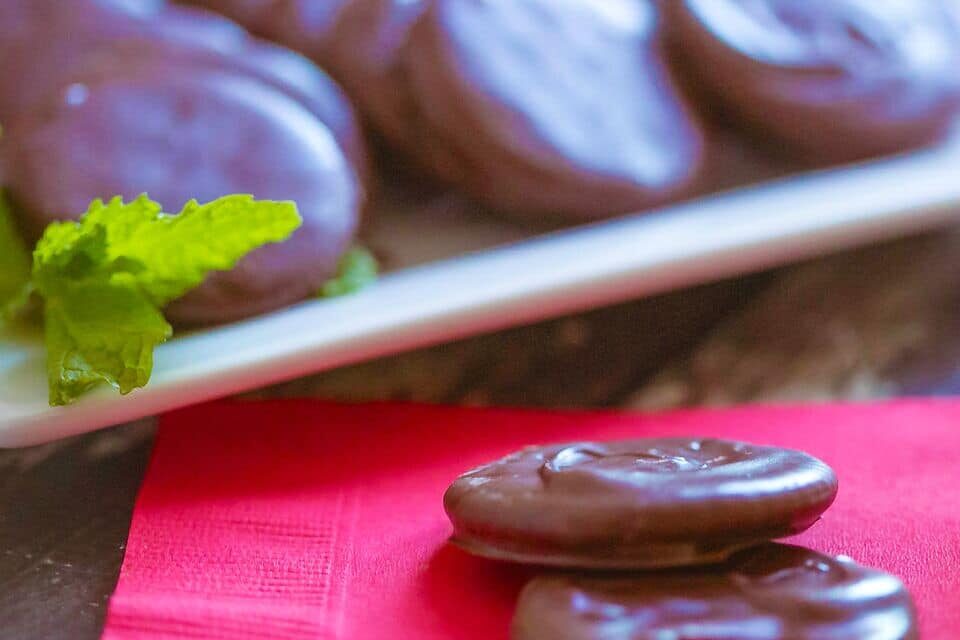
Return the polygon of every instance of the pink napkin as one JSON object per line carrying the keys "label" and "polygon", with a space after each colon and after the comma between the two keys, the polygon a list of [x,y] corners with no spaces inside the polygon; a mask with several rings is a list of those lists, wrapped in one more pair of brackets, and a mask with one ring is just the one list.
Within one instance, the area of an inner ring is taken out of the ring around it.
{"label": "pink napkin", "polygon": [[720,436],[803,449],[824,459],[838,471],[841,493],[820,523],[793,541],[827,552],[847,555],[900,576],[915,595],[925,639],[957,638],[960,620],[960,401],[904,401],[880,405],[807,408],[753,408],[646,415],[607,413],[566,413],[385,404],[348,406],[311,401],[217,402],[164,416],[150,468],[137,502],[121,574],[110,604],[104,639],[113,640],[176,638],[244,639],[457,640],[506,638],[514,600],[529,570],[470,557],[444,543],[450,530],[441,505],[442,491],[457,474],[529,443],[676,434]]}

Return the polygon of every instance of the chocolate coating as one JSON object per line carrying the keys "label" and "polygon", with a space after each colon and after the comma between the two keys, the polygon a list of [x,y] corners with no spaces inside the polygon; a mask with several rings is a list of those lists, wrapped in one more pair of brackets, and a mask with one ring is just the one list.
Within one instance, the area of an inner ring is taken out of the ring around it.
{"label": "chocolate coating", "polygon": [[312,57],[318,55],[328,43],[328,39],[333,36],[340,12],[355,0],[184,0],[184,2],[203,7],[228,17],[260,36],[273,39]]}
{"label": "chocolate coating", "polygon": [[726,565],[698,570],[658,572],[623,577],[555,576],[535,578],[521,593],[512,628],[512,640],[655,640],[660,638],[730,640],[911,640],[919,637],[912,600],[901,582],[889,574],[860,566],[847,557],[832,557],[794,546],[767,544],[737,553]]}
{"label": "chocolate coating", "polygon": [[167,55],[186,50],[237,54],[249,47],[250,39],[239,26],[207,12],[177,7],[161,7],[158,3],[114,0],[77,0],[66,4],[57,0],[10,0],[0,4],[0,48],[0,80],[7,86],[16,86],[17,90],[0,92],[0,119],[5,121],[31,106],[32,102],[48,91],[50,86],[73,74],[78,66],[86,65],[88,55],[95,51],[113,48],[124,49],[117,54],[137,55],[138,47],[156,48],[161,42]]}
{"label": "chocolate coating", "polygon": [[612,0],[602,3],[589,0],[437,0],[417,22],[402,56],[426,130],[451,147],[464,164],[459,176],[460,185],[476,197],[502,210],[568,217],[599,217],[644,208],[682,193],[700,165],[701,136],[662,62],[659,38],[659,21],[654,3],[647,0]]}
{"label": "chocolate coating", "polygon": [[736,550],[760,542],[797,533],[811,526],[833,501],[837,490],[837,477],[826,464],[802,452],[716,439],[654,438],[603,443],[577,443],[526,448],[500,460],[471,471],[457,479],[444,494],[444,506],[454,526],[452,542],[478,555],[538,564],[613,569],[674,566],[722,561]]}
{"label": "chocolate coating", "polygon": [[365,117],[383,137],[395,147],[405,147],[414,141],[421,141],[417,134],[415,108],[399,56],[412,26],[428,4],[426,0],[245,0],[190,0],[195,4],[217,11],[241,23],[253,32],[295,49],[321,64],[345,89]]}
{"label": "chocolate coating", "polygon": [[[279,0],[195,0],[191,3],[206,8],[226,16],[253,31],[263,32],[254,28],[263,21],[269,20],[278,10]],[[327,2],[313,3],[323,6],[333,5],[333,1]]]}
{"label": "chocolate coating", "polygon": [[568,0],[560,3],[547,0],[340,0],[329,2],[278,0],[271,11],[253,8],[247,0],[192,0],[241,20],[251,29],[305,53],[331,72],[381,136],[430,174],[458,186],[492,207],[511,213],[530,213],[554,220],[600,217],[648,207],[683,193],[697,173],[701,159],[701,134],[663,64],[655,7],[651,0]]}
{"label": "chocolate coating", "polygon": [[960,98],[960,76],[955,72],[960,61],[960,30],[956,8],[946,0],[804,0],[678,0],[664,3],[677,54],[707,92],[745,126],[767,140],[819,162],[837,162],[896,152],[939,139],[955,120]]}
{"label": "chocolate coating", "polygon": [[[238,25],[206,11],[145,0],[78,0],[67,5],[49,0],[16,0],[0,8],[0,18],[5,17],[18,25],[9,37],[0,37],[0,78],[6,86],[16,86],[19,90],[0,93],[0,121],[9,121],[52,90],[88,77],[109,74],[117,66],[142,64],[148,59],[189,68],[200,66],[238,71],[256,78],[298,99],[331,129],[356,166],[364,172],[367,160],[359,125],[345,96],[329,77],[305,58],[287,49],[265,42],[254,40]],[[43,47],[36,47],[36,40],[45,40]]]}
{"label": "chocolate coating", "polygon": [[192,197],[204,202],[229,193],[251,193],[259,198],[289,199],[297,202],[305,222],[287,242],[255,250],[231,272],[213,274],[203,285],[169,307],[168,316],[176,322],[193,324],[223,321],[264,312],[307,297],[334,271],[338,258],[350,242],[356,226],[359,194],[349,163],[327,127],[295,101],[250,78],[238,74],[189,72],[149,65],[134,73],[113,75],[95,82],[72,85],[33,115],[14,122],[6,142],[10,191],[34,231],[67,213],[83,212],[92,198],[116,193],[130,199],[143,191],[174,212]]}
{"label": "chocolate coating", "polygon": [[104,9],[117,0],[84,0],[99,19],[69,20],[61,14],[45,25],[35,21],[47,14],[38,0],[19,32],[40,34],[54,44],[39,50],[23,37],[5,41],[6,49],[19,53],[19,58],[7,58],[0,68],[11,83],[24,89],[4,105],[6,129],[2,149],[9,189],[27,233],[36,237],[50,221],[82,213],[91,199],[119,194],[129,198],[145,191],[172,212],[192,197],[204,202],[229,193],[251,193],[257,197],[297,201],[304,223],[287,242],[258,249],[239,263],[231,273],[212,273],[203,285],[167,308],[167,316],[180,326],[229,321],[275,309],[310,296],[334,272],[341,253],[350,245],[364,200],[362,180],[366,158],[357,122],[337,86],[307,60],[282,48],[253,41],[241,28],[215,15],[193,9],[138,7],[136,12]]}
{"label": "chocolate coating", "polygon": [[421,134],[418,110],[403,63],[402,54],[410,36],[411,30],[428,6],[427,0],[350,0],[343,4],[316,59],[338,79],[367,119],[387,142],[396,148],[406,149],[425,144],[425,138]]}

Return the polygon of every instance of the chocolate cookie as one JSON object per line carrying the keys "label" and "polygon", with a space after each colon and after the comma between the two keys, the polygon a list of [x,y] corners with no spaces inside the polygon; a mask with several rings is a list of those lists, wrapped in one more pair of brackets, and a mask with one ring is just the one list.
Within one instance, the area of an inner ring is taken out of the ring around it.
{"label": "chocolate cookie", "polygon": [[[2,148],[9,189],[26,230],[35,238],[50,221],[81,213],[92,198],[147,193],[174,212],[190,197],[205,201],[230,193],[251,193],[260,198],[296,200],[305,223],[286,243],[263,247],[243,260],[232,272],[211,274],[203,285],[169,307],[166,315],[179,324],[204,324],[232,320],[278,308],[309,296],[333,273],[340,256],[351,242],[365,197],[361,175],[366,158],[356,118],[335,84],[304,58],[272,45],[255,42],[242,30],[222,18],[198,10],[140,7],[137,12],[106,11],[102,20],[73,22],[58,12],[46,26],[32,26],[55,44],[31,54],[30,41],[21,41],[23,65],[8,63],[2,69],[24,90],[9,105]],[[95,11],[105,11],[106,0],[83,0]],[[41,0],[34,7],[33,17],[43,16]]]}
{"label": "chocolate cookie", "polygon": [[340,0],[315,4],[307,0],[278,0],[271,11],[251,11],[244,0],[193,0],[242,20],[250,29],[304,52],[328,70],[342,85],[377,132],[431,174],[463,188],[477,198],[503,211],[543,215],[550,219],[599,217],[639,209],[685,193],[700,164],[701,136],[661,60],[658,21],[652,0],[566,0],[560,3],[543,0]]}
{"label": "chocolate cookie", "polygon": [[358,221],[360,194],[351,166],[328,128],[295,100],[254,79],[237,74],[149,65],[82,84],[69,85],[30,115],[14,122],[5,141],[10,192],[35,233],[51,220],[84,211],[91,199],[111,194],[131,198],[144,191],[173,212],[192,197],[204,202],[229,193],[251,193],[259,198],[296,200],[305,222],[286,243],[259,248],[228,273],[218,273],[167,310],[174,322],[194,324],[227,321],[277,308],[309,296],[333,273],[340,255],[349,245]]}
{"label": "chocolate cookie", "polygon": [[960,32],[956,9],[945,0],[898,0],[886,2],[867,0],[681,0],[663,3],[677,55],[699,84],[735,119],[764,139],[820,162],[836,162],[895,152],[939,139],[954,121],[960,100],[960,76],[955,72],[960,61]]}
{"label": "chocolate cookie", "polygon": [[461,186],[478,198],[506,211],[535,213],[553,217],[600,217],[644,208],[681,194],[700,166],[701,136],[662,61],[656,6],[650,0],[613,0],[603,3],[581,0],[435,0],[414,26],[402,60],[428,136],[418,142],[426,152],[438,141],[454,149],[454,157],[462,159]]}
{"label": "chocolate cookie", "polygon": [[512,626],[512,640],[634,640],[662,638],[780,640],[910,640],[919,637],[912,600],[900,581],[888,574],[860,566],[847,557],[832,557],[797,547],[777,544],[767,544],[737,553],[725,566],[697,570],[656,572],[625,577],[553,576],[536,578],[523,589]]}
{"label": "chocolate cookie", "polygon": [[837,477],[826,464],[802,452],[717,439],[655,438],[603,443],[579,443],[531,447],[464,474],[449,487],[444,496],[444,506],[454,527],[452,542],[475,554],[520,562],[573,567],[618,569],[673,566],[719,562],[743,547],[803,531],[813,524],[832,502],[837,490]]}

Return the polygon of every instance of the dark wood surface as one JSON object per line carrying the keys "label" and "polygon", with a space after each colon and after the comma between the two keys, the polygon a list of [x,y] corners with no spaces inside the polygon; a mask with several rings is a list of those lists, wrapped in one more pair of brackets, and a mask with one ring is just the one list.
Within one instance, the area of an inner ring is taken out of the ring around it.
{"label": "dark wood surface", "polygon": [[[960,392],[960,233],[941,232],[812,261],[798,266],[696,288],[401,355],[282,384],[249,396],[309,396],[357,400],[389,398],[482,405],[493,404],[551,407],[614,407],[656,409],[685,405],[719,405],[744,402],[875,398],[898,394],[942,394]],[[154,427],[150,420],[36,448],[0,453],[0,629],[4,638],[85,640],[97,638],[122,556],[131,509],[147,461]]]}

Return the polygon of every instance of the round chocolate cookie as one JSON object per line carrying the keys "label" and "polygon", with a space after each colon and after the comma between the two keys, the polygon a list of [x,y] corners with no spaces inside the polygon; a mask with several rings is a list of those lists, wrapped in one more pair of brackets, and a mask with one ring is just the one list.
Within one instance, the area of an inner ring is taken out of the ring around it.
{"label": "round chocolate cookie", "polygon": [[465,166],[459,173],[461,185],[477,198],[507,212],[525,212],[552,217],[599,217],[640,209],[681,194],[701,165],[701,135],[662,61],[657,10],[652,0],[436,0],[415,24],[402,58],[426,133],[410,150],[413,154],[429,152],[436,142],[449,146]]}
{"label": "round chocolate cookie", "polygon": [[803,531],[813,524],[832,502],[837,492],[837,477],[826,464],[802,452],[725,440],[678,438],[654,438],[602,443],[580,443],[531,447],[464,474],[449,487],[444,496],[444,506],[454,527],[452,541],[472,554],[520,562],[571,567],[622,569],[687,565],[720,562],[740,548]]}
{"label": "round chocolate cookie", "polygon": [[726,565],[697,570],[655,572],[624,577],[570,576],[563,575],[535,578],[521,593],[512,628],[512,640],[653,640],[657,639],[774,640],[912,640],[918,637],[916,618],[910,595],[898,579],[883,572],[860,566],[847,557],[833,557],[789,545],[766,544],[737,553]]}
{"label": "round chocolate cookie", "polygon": [[144,191],[174,213],[190,198],[206,201],[230,193],[250,193],[257,197],[297,201],[304,223],[285,243],[263,247],[244,258],[232,272],[212,274],[202,286],[169,306],[168,317],[181,324],[223,322],[271,310],[310,296],[335,270],[338,259],[350,243],[357,225],[361,192],[349,162],[328,127],[295,99],[243,74],[153,63],[118,67],[113,74],[64,87],[11,124],[3,144],[11,194],[29,230],[36,234],[50,221],[82,213],[93,198],[122,195],[129,199]]}
{"label": "round chocolate cookie", "polygon": [[169,306],[167,316],[180,325],[223,322],[271,310],[310,296],[332,273],[355,231],[364,199],[365,152],[357,120],[336,85],[316,67],[297,54],[251,39],[243,30],[223,18],[198,10],[173,7],[106,10],[117,0],[82,0],[100,20],[54,12],[49,22],[36,21],[48,13],[40,0],[23,24],[52,44],[39,49],[26,38],[6,47],[20,54],[0,64],[9,85],[21,88],[16,97],[4,102],[6,134],[1,144],[9,188],[26,231],[35,238],[50,221],[80,214],[93,197],[134,196],[144,191],[173,212],[191,197],[204,201],[231,193],[250,193],[261,198],[296,200],[305,223],[287,242],[258,249],[229,273],[212,273],[201,287]]}
{"label": "round chocolate cookie", "polygon": [[838,162],[895,152],[933,141],[944,135],[955,119],[960,99],[960,28],[955,7],[950,8],[949,0],[804,0],[680,0],[663,3],[676,52],[685,67],[708,94],[746,127],[766,140],[820,162]]}

